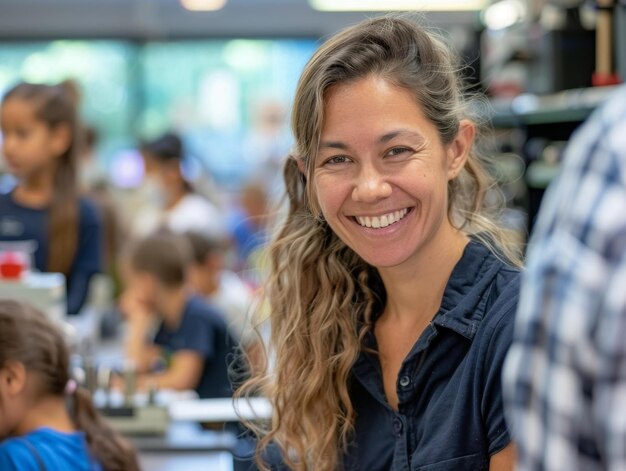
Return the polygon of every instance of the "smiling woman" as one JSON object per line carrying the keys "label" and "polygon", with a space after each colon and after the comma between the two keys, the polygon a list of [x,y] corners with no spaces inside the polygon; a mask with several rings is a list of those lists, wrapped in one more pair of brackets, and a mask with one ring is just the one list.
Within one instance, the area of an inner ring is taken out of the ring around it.
{"label": "smiling woman", "polygon": [[[339,33],[316,51],[301,76],[294,105],[292,125],[297,146],[284,171],[290,206],[288,216],[271,247],[271,273],[266,291],[271,314],[271,342],[275,370],[256,375],[238,393],[242,394],[260,389],[272,402],[276,416],[259,441],[259,453],[266,465],[276,469],[327,470],[512,470],[512,449],[503,414],[500,380],[501,364],[511,340],[512,322],[518,295],[518,256],[485,204],[485,195],[492,183],[474,149],[475,125],[467,119],[451,52],[438,37],[406,19],[391,17],[369,20]],[[277,444],[282,458],[273,461],[274,451]]]}
{"label": "smiling woman", "polygon": [[464,246],[465,236],[454,228],[447,216],[447,182],[455,178],[465,164],[474,133],[473,125],[468,121],[461,121],[457,135],[449,145],[444,147],[434,125],[426,118],[408,90],[397,86],[373,74],[354,82],[336,84],[326,91],[325,118],[319,151],[315,158],[313,176],[313,188],[322,213],[333,232],[368,263],[378,268],[399,266],[413,257],[423,257],[428,253],[423,247],[434,244],[450,247],[458,237],[457,245]]}

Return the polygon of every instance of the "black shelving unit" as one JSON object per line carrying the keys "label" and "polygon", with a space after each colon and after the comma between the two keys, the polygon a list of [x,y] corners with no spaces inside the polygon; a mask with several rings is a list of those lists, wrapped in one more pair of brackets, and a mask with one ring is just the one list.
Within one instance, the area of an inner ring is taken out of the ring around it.
{"label": "black shelving unit", "polygon": [[542,138],[548,141],[568,141],[573,133],[598,105],[604,101],[617,86],[607,86],[569,90],[542,96],[524,94],[512,99],[492,100],[492,106],[494,111],[492,122],[495,129],[517,129],[522,131],[524,143],[521,148],[521,153],[526,165],[525,178],[527,189],[527,198],[528,230],[531,230],[545,190],[554,175],[559,170],[543,162],[538,162],[535,155],[531,155],[526,144],[536,138]]}

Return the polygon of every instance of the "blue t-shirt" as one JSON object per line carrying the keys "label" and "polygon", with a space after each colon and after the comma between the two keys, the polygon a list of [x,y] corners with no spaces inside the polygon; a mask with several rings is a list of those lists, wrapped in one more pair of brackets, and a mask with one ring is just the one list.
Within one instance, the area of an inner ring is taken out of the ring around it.
{"label": "blue t-shirt", "polygon": [[[69,314],[75,314],[79,312],[85,301],[91,276],[101,270],[102,262],[101,221],[96,207],[88,200],[81,198],[79,202],[78,242],[76,254],[67,281],[67,301]],[[35,269],[43,272],[47,271],[47,265],[49,246],[49,227],[48,208],[33,208],[21,205],[13,199],[12,193],[0,194],[0,241],[18,241],[33,240],[37,243],[34,258]]]}
{"label": "blue t-shirt", "polygon": [[189,350],[198,353],[204,360],[202,375],[195,389],[200,398],[212,398],[229,397],[233,394],[228,374],[229,364],[233,359],[235,343],[229,334],[226,324],[220,314],[200,298],[195,296],[189,298],[183,311],[180,324],[176,330],[169,330],[162,322],[155,336],[154,343],[164,348],[167,358],[178,351]]}
{"label": "blue t-shirt", "polygon": [[24,436],[11,438],[0,443],[0,471],[43,471],[33,448],[47,471],[103,471],[102,467],[90,454],[85,437],[83,432],[64,433],[44,427],[35,430]]}
{"label": "blue t-shirt", "polygon": [[237,210],[231,216],[229,222],[229,229],[235,244],[238,255],[242,262],[246,262],[253,252],[267,242],[267,235],[262,227],[252,221],[248,215],[242,210]]}

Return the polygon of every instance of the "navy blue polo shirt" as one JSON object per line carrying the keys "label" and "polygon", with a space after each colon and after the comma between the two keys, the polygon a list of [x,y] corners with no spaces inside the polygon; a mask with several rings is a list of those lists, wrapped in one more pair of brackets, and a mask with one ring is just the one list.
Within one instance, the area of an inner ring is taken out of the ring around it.
{"label": "navy blue polo shirt", "polygon": [[221,398],[233,396],[229,375],[229,365],[232,361],[236,346],[234,341],[229,334],[227,326],[221,315],[199,297],[194,296],[189,298],[184,308],[179,326],[175,330],[171,330],[162,322],[154,338],[154,344],[163,347],[167,362],[170,357],[178,351],[192,351],[200,355],[204,361],[201,377],[195,389],[200,398]]}
{"label": "navy blue polo shirt", "polygon": [[[396,412],[391,408],[385,397],[380,363],[376,354],[363,351],[353,367],[350,392],[356,412],[355,434],[353,442],[344,458],[344,470],[480,471],[488,469],[489,457],[507,446],[510,440],[504,417],[501,383],[501,371],[504,358],[512,339],[512,331],[519,290],[519,270],[503,263],[479,242],[473,240],[468,243],[447,284],[439,311],[417,341],[404,361],[398,374],[397,389],[400,409]],[[375,335],[370,332],[365,339],[367,347],[377,350]]]}

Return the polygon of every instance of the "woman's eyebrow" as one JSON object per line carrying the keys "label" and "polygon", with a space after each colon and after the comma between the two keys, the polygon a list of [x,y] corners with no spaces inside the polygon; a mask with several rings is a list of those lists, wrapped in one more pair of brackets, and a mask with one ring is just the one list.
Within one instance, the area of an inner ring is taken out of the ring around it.
{"label": "woman's eyebrow", "polygon": [[340,141],[322,141],[320,144],[320,148],[331,148],[336,149],[347,150],[349,146],[344,143]]}
{"label": "woman's eyebrow", "polygon": [[396,137],[401,136],[411,137],[417,139],[421,142],[425,141],[425,138],[420,134],[416,132],[405,129],[397,129],[399,130],[394,130],[383,135],[379,138],[379,142],[385,143],[391,140]]}
{"label": "woman's eyebrow", "polygon": [[[380,143],[385,143],[391,140],[396,137],[400,136],[404,136],[414,138],[422,142],[426,139],[420,134],[416,132],[405,129],[397,129],[384,134],[378,139]],[[333,149],[348,150],[350,146],[341,141],[320,141],[320,149],[324,149],[329,148]]]}

